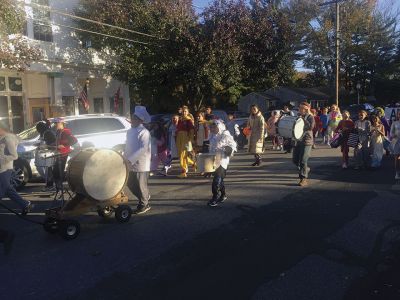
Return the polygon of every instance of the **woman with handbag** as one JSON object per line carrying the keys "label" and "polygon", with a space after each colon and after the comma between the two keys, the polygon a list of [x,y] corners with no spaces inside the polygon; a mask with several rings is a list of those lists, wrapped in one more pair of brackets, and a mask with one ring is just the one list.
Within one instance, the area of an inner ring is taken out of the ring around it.
{"label": "woman with handbag", "polygon": [[342,169],[347,169],[349,164],[349,147],[348,143],[347,143],[350,132],[354,129],[354,123],[350,118],[350,113],[347,111],[343,111],[342,118],[343,116],[343,120],[340,121],[335,131],[337,133],[341,133],[343,138],[342,139],[341,147],[342,157]]}
{"label": "woman with handbag", "polygon": [[176,129],[176,145],[180,162],[181,169],[181,173],[177,178],[187,178],[188,166],[191,165],[195,165],[194,161],[188,155],[193,151],[194,133],[194,121],[190,114],[187,106],[182,106],[182,114],[178,122]]}
{"label": "woman with handbag", "polygon": [[394,156],[395,162],[395,179],[398,180],[400,179],[400,110],[397,110],[396,119],[391,125],[390,133],[391,143],[391,151]]}
{"label": "woman with handbag", "polygon": [[371,124],[367,117],[368,115],[365,110],[361,110],[358,115],[360,119],[355,122],[355,129],[359,136],[359,144],[355,147],[354,154],[356,162],[354,169],[358,170],[363,167],[367,169],[369,165],[370,149],[369,151],[370,138]]}
{"label": "woman with handbag", "polygon": [[371,150],[372,154],[371,159],[371,168],[380,168],[384,150],[383,147],[383,139],[385,135],[385,130],[383,125],[380,121],[379,117],[375,115],[375,116],[372,117],[371,134]]}
{"label": "woman with handbag", "polygon": [[261,166],[261,155],[264,149],[264,118],[257,105],[252,105],[250,110],[251,114],[250,114],[248,122],[248,126],[251,131],[249,138],[249,143],[248,152],[254,154],[255,161],[251,166]]}

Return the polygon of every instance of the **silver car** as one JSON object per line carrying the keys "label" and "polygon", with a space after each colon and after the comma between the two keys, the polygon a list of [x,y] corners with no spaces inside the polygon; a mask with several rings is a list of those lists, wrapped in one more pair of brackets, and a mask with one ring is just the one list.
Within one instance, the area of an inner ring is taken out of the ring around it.
{"label": "silver car", "polygon": [[[75,145],[75,148],[84,148],[88,147],[113,149],[119,151],[124,149],[126,141],[126,132],[131,126],[130,122],[124,117],[113,114],[87,114],[89,115],[72,116],[64,117],[65,122],[65,126],[71,130],[73,135],[77,138],[79,145]],[[37,147],[40,143],[39,138],[39,134],[34,126],[18,134],[22,141],[19,144],[17,150],[19,157],[14,163],[14,170],[11,182],[15,188],[20,189],[30,180],[34,177],[40,176],[44,177],[44,170],[36,167],[35,162],[35,154]]]}

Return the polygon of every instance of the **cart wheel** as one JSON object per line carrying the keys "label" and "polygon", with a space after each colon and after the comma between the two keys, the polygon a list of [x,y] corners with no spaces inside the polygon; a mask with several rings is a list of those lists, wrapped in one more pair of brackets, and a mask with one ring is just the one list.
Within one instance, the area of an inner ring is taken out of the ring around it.
{"label": "cart wheel", "polygon": [[54,234],[58,232],[59,228],[59,222],[56,218],[50,217],[48,218],[46,218],[43,225],[44,230],[49,233]]}
{"label": "cart wheel", "polygon": [[79,234],[80,232],[80,226],[79,222],[72,220],[62,220],[64,221],[60,221],[59,229],[59,233],[64,239],[69,240],[75,239]]}
{"label": "cart wheel", "polygon": [[100,217],[106,218],[110,218],[112,215],[114,211],[114,209],[110,206],[106,206],[106,207],[98,209],[97,212]]}
{"label": "cart wheel", "polygon": [[127,205],[120,205],[122,206],[118,206],[115,211],[115,216],[118,221],[122,223],[128,222],[130,220],[132,213],[132,209]]}

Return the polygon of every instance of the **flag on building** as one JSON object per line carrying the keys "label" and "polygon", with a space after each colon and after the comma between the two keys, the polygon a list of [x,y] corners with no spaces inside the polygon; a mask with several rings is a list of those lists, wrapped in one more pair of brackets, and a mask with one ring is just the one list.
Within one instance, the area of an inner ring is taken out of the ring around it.
{"label": "flag on building", "polygon": [[120,85],[117,91],[114,96],[114,113],[118,113],[119,111],[119,105],[120,91],[120,87],[121,87]]}
{"label": "flag on building", "polygon": [[89,102],[88,97],[87,84],[85,84],[83,89],[80,94],[79,99],[79,100],[82,104],[82,105],[87,112],[89,109]]}

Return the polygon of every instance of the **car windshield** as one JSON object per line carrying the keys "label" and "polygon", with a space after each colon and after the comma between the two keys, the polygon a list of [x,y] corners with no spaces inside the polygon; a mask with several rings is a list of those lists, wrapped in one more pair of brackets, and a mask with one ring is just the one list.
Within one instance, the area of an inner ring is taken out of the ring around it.
{"label": "car windshield", "polygon": [[37,138],[39,135],[39,133],[37,131],[35,126],[33,127],[32,127],[21,132],[16,135],[21,138],[23,140],[29,140]]}

